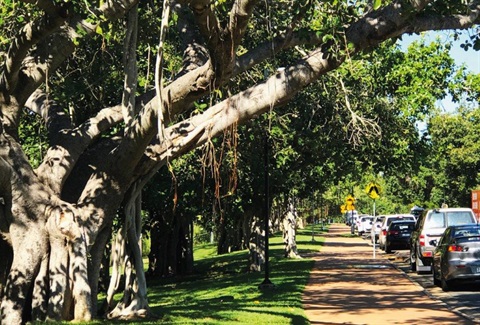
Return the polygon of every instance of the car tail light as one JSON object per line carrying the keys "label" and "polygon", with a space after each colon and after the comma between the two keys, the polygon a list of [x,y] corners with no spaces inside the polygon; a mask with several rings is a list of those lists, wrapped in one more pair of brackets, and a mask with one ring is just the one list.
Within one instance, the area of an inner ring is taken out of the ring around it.
{"label": "car tail light", "polygon": [[390,235],[398,235],[399,233],[399,231],[393,230],[392,230],[387,233]]}
{"label": "car tail light", "polygon": [[458,245],[449,245],[448,250],[450,252],[461,252],[463,251],[463,247]]}
{"label": "car tail light", "polygon": [[433,255],[431,251],[426,251],[422,253],[422,256],[425,257],[432,257]]}
{"label": "car tail light", "polygon": [[387,231],[386,230],[382,230],[382,235],[385,236],[387,235]]}
{"label": "car tail light", "polygon": [[425,235],[420,235],[419,240],[420,247],[421,246],[425,246]]}

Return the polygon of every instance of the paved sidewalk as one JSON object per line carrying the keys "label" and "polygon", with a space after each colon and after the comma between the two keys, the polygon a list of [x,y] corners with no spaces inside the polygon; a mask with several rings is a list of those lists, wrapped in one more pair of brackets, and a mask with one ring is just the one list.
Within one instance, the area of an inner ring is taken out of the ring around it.
{"label": "paved sidewalk", "polygon": [[315,264],[304,292],[303,301],[305,312],[311,324],[392,324],[474,324],[471,321],[449,310],[445,304],[429,297],[419,285],[412,282],[402,271],[397,269],[392,263],[381,255],[373,259],[373,250],[364,239],[357,237],[350,237],[350,228],[342,224],[332,224],[321,251],[314,256]]}

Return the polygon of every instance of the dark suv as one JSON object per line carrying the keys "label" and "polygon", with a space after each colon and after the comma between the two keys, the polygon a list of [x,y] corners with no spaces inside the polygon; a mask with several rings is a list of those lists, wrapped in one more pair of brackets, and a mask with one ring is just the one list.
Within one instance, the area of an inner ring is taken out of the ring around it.
{"label": "dark suv", "polygon": [[452,225],[473,224],[478,223],[471,208],[441,208],[424,211],[418,220],[410,239],[410,261],[411,269],[417,273],[424,272],[431,272],[431,267],[433,259],[433,251],[435,247],[431,244],[432,240],[437,240],[437,242],[447,227]]}

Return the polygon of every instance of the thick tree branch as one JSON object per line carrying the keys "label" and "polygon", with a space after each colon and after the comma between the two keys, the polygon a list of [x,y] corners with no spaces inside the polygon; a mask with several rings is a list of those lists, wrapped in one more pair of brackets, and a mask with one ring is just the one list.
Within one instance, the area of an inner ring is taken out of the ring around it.
{"label": "thick tree branch", "polygon": [[202,66],[208,61],[208,50],[200,43],[201,37],[192,22],[192,12],[182,6],[175,8],[178,15],[177,30],[181,37],[183,52],[183,63],[182,68],[177,75],[177,78],[183,76],[184,74]]}
{"label": "thick tree branch", "polygon": [[425,31],[433,30],[437,30],[466,29],[470,28],[474,25],[480,23],[480,2],[477,1],[470,6],[470,13],[462,15],[460,14],[448,16],[434,15],[420,15],[415,18],[411,23],[413,32],[418,33]]}
{"label": "thick tree branch", "polygon": [[[165,164],[167,158],[172,159],[194,148],[203,144],[210,138],[220,134],[223,129],[235,123],[239,124],[260,115],[273,106],[276,107],[284,103],[307,84],[316,80],[322,75],[341,64],[341,61],[327,60],[327,55],[318,49],[295,66],[288,68],[283,72],[278,72],[264,84],[258,85],[229,98],[229,100],[215,105],[202,114],[177,124],[167,129],[171,142],[171,148],[162,143],[147,147],[147,156],[157,161],[161,165]],[[406,32],[415,25],[417,21],[424,18],[420,16],[407,17],[401,7],[394,6],[389,7],[369,15],[352,25],[347,34],[348,40],[356,44],[356,51],[368,49],[369,47],[393,36],[398,36]],[[237,67],[240,72],[272,56],[268,51],[251,51],[251,53],[240,58]],[[274,48],[278,50],[308,42],[292,34],[290,38],[276,38]],[[452,28],[461,26],[465,28],[472,26],[477,18],[476,14],[471,14],[466,21],[465,17],[448,20],[447,25]],[[440,25],[425,24],[425,30],[433,30]],[[271,48],[271,44],[267,42],[259,46]],[[319,43],[320,39],[315,37],[312,42]],[[272,87],[276,91],[271,91]]]}
{"label": "thick tree branch", "polygon": [[55,145],[56,135],[62,130],[70,129],[72,126],[71,120],[67,113],[60,107],[59,107],[55,101],[50,99],[46,93],[38,89],[30,96],[24,107],[41,116],[46,125],[49,135],[49,143]]}
{"label": "thick tree branch", "polygon": [[[471,27],[479,21],[479,15],[480,5],[479,1],[474,1],[469,7],[468,12],[463,15],[453,15],[448,17],[442,16],[436,16],[430,13],[427,15],[421,11],[417,12],[411,9],[410,3],[395,3],[368,14],[364,17],[350,26],[347,31],[347,39],[356,46],[357,50],[364,50],[374,46],[388,39],[398,37],[406,33],[416,33],[433,30],[460,29],[466,29]],[[421,8],[429,1],[412,1],[418,4],[416,8]]]}
{"label": "thick tree branch", "polygon": [[252,15],[253,10],[258,1],[259,0],[236,0],[233,5],[231,10],[229,28],[229,33],[232,39],[232,50],[235,54],[236,49],[240,44],[247,30],[247,26],[250,19]]}
{"label": "thick tree branch", "polygon": [[303,30],[290,33],[285,33],[274,38],[273,40],[264,42],[260,44],[255,48],[250,50],[243,55],[237,58],[234,75],[241,73],[262,62],[274,56],[284,50],[292,47],[304,45],[316,45],[321,44],[322,40],[320,36],[313,32],[308,33],[307,31]]}
{"label": "thick tree branch", "polygon": [[[26,57],[24,61],[15,59],[15,62],[21,62],[21,66],[17,66],[17,70],[23,73],[17,78],[22,78],[21,82],[22,87],[16,90],[16,97],[21,106],[40,85],[45,81],[48,76],[47,71],[53,72],[72,54],[76,46],[74,40],[90,37],[95,34],[96,25],[81,17],[75,16],[74,13],[68,13],[68,20],[63,20],[69,24],[63,24],[61,31],[55,33],[49,38],[44,37],[45,41],[38,42],[40,39],[35,42],[38,49],[31,57]],[[94,11],[96,15],[112,21],[124,17],[131,7],[138,3],[138,0],[112,0],[102,3],[104,4]],[[56,8],[60,18],[67,14],[68,4]],[[81,29],[84,33],[81,35],[77,33],[77,29]],[[38,2],[42,5],[48,7],[48,3]],[[27,45],[23,51],[27,51],[31,48]],[[1,81],[0,83],[0,89],[3,88]]]}
{"label": "thick tree branch", "polygon": [[130,125],[135,113],[135,100],[138,78],[137,58],[136,54],[137,46],[138,22],[138,4],[132,8],[128,14],[127,23],[127,29],[124,44],[124,56],[123,60],[124,66],[124,87],[122,99],[122,105],[123,117],[125,125],[125,133],[127,133]]}
{"label": "thick tree branch", "polygon": [[192,11],[196,20],[200,32],[204,39],[206,43],[210,53],[215,53],[216,50],[217,52],[218,44],[222,43],[221,38],[225,30],[221,27],[217,18],[213,12],[209,0],[192,0],[189,4],[190,8]]}
{"label": "thick tree branch", "polygon": [[56,145],[52,145],[49,149],[41,165],[37,168],[36,172],[40,180],[54,190],[57,195],[59,195],[67,178],[80,157],[92,142],[100,137],[102,133],[119,123],[123,120],[122,109],[120,105],[116,107],[108,108],[102,110],[94,117],[88,120],[76,129],[66,129],[59,133],[62,135],[57,138]]}
{"label": "thick tree branch", "polygon": [[27,3],[34,4],[40,9],[44,11],[48,14],[53,15],[57,14],[61,11],[62,7],[57,5],[54,0],[19,0],[22,2]]}
{"label": "thick tree branch", "polygon": [[28,51],[41,40],[44,39],[59,28],[64,22],[66,18],[59,16],[44,15],[43,17],[33,22],[28,24],[22,29],[9,49],[5,62],[1,79],[0,80],[0,87],[3,91],[11,94],[17,85],[18,78],[18,74],[22,66],[23,59],[27,56]]}

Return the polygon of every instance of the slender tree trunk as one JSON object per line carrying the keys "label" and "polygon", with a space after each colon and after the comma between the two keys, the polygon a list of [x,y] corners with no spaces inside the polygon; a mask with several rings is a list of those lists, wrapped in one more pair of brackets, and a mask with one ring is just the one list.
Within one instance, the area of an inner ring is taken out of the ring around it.
{"label": "slender tree trunk", "polygon": [[111,247],[107,250],[107,244],[111,239],[111,226],[103,228],[91,250],[91,255],[88,266],[89,280],[93,299],[92,300],[92,314],[100,316],[105,314],[107,310],[98,310],[97,296],[99,292],[99,286],[106,292],[108,288],[110,275],[109,268],[109,260],[111,251]]}
{"label": "slender tree trunk", "polygon": [[32,296],[32,321],[43,321],[47,318],[48,304],[48,298],[50,293],[49,276],[49,260],[46,256],[42,261],[40,266],[40,270],[34,282],[34,288]]}
{"label": "slender tree trunk", "polygon": [[178,232],[177,249],[176,259],[177,261],[177,274],[182,275],[191,274],[193,271],[193,227],[192,223],[191,218],[186,216],[182,216],[176,220],[179,224]]}
{"label": "slender tree trunk", "polygon": [[289,208],[287,212],[284,217],[283,224],[283,234],[284,248],[285,246],[284,253],[285,257],[292,258],[300,258],[297,248],[296,239],[296,226],[297,228],[296,219],[296,213],[293,204],[289,204]]}
{"label": "slender tree trunk", "polygon": [[72,298],[71,287],[67,280],[69,277],[69,256],[65,240],[64,238],[55,237],[51,236],[50,240],[51,252],[49,266],[49,276],[50,292],[48,306],[47,316],[49,320],[54,320],[58,321],[63,319],[67,320],[72,319],[72,314],[70,308],[71,304],[70,301]]}
{"label": "slender tree trunk", "polygon": [[251,271],[260,272],[262,269],[265,262],[265,231],[264,227],[263,222],[258,216],[253,216],[252,220],[250,240],[249,241],[249,270]]}

